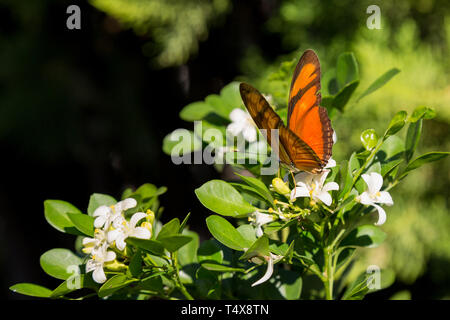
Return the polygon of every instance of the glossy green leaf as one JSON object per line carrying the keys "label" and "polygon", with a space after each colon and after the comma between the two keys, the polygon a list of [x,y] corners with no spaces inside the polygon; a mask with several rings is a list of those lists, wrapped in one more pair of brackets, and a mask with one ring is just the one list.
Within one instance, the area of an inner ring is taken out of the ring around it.
{"label": "glossy green leaf", "polygon": [[224,100],[227,105],[233,108],[235,108],[239,107],[243,104],[240,93],[239,88],[240,82],[235,81],[228,84],[220,90],[220,97]]}
{"label": "glossy green leaf", "polygon": [[122,274],[117,274],[106,281],[100,288],[98,292],[98,297],[102,298],[106,297],[123,288],[131,284],[132,283],[138,281],[136,280],[130,280],[126,275]]}
{"label": "glossy green leaf", "polygon": [[141,275],[142,271],[142,264],[143,260],[141,251],[139,248],[134,254],[131,259],[129,265],[128,271],[130,276],[133,277],[137,278]]}
{"label": "glossy green leaf", "polygon": [[387,235],[379,228],[375,226],[371,225],[364,225],[358,227],[350,232],[341,242],[340,245],[342,247],[348,246],[361,247],[366,247],[370,248],[379,246],[385,239]]}
{"label": "glossy green leaf", "polygon": [[49,298],[52,292],[53,291],[49,289],[39,285],[30,283],[20,283],[12,286],[9,289],[14,292],[29,296],[44,298]]}
{"label": "glossy green leaf", "polygon": [[233,227],[231,223],[224,218],[216,215],[210,215],[206,220],[207,226],[210,232],[214,237],[214,238],[220,242],[224,245],[232,249],[242,251],[246,248],[248,248],[251,244],[241,236],[241,234]]}
{"label": "glossy green leaf", "polygon": [[409,162],[413,155],[415,151],[419,141],[422,131],[422,125],[423,121],[424,120],[420,119],[415,122],[411,122],[408,127],[407,134],[405,142],[405,158],[407,162]]}
{"label": "glossy green leaf", "polygon": [[363,93],[359,96],[358,101],[362,99],[364,97],[372,93],[377,90],[383,86],[389,81],[397,74],[401,71],[400,70],[396,68],[392,68],[386,72],[381,76],[374,81]]}
{"label": "glossy green leaf", "polygon": [[338,109],[336,110],[342,111],[350,99],[359,84],[359,81],[353,81],[342,88],[338,94],[333,98],[332,107]]}
{"label": "glossy green leaf", "polygon": [[256,256],[264,257],[270,255],[269,245],[269,241],[267,235],[263,235],[254,242],[249,249],[245,251],[243,255],[238,259],[243,260],[247,260],[252,258]]}
{"label": "glossy green leaf", "polygon": [[419,106],[414,110],[408,120],[408,121],[412,123],[416,122],[421,119],[426,119],[426,120],[434,118],[436,115],[435,109],[423,106]]}
{"label": "glossy green leaf", "polygon": [[378,137],[374,129],[368,129],[364,131],[363,131],[360,137],[360,139],[365,149],[369,151],[371,150],[377,145],[378,141]]}
{"label": "glossy green leaf", "polygon": [[162,238],[172,236],[178,234],[180,229],[180,223],[178,218],[175,218],[163,225],[156,238],[158,240]]}
{"label": "glossy green leaf", "polygon": [[214,94],[210,95],[209,95],[205,98],[205,102],[211,106],[215,111],[218,115],[225,119],[229,119],[229,115],[231,112],[236,106],[231,105],[227,103],[227,101],[218,95]]}
{"label": "glossy green leaf", "polygon": [[407,175],[409,172],[418,168],[427,163],[428,163],[440,160],[446,157],[450,154],[450,152],[429,152],[418,157],[409,163],[399,178],[400,179]]}
{"label": "glossy green leaf", "polygon": [[90,198],[88,206],[88,216],[92,216],[95,210],[99,207],[103,205],[110,206],[116,204],[117,202],[114,198],[105,194],[95,193],[90,196]]}
{"label": "glossy green leaf", "polygon": [[129,237],[126,240],[127,243],[143,250],[148,251],[156,255],[162,255],[164,252],[164,246],[159,241],[155,240],[148,240]]}
{"label": "glossy green leaf", "polygon": [[380,174],[384,177],[388,174],[393,170],[399,166],[404,160],[402,159],[399,159],[395,160],[382,164],[381,168],[381,172]]}
{"label": "glossy green leaf", "polygon": [[99,287],[99,284],[95,283],[93,279],[91,274],[76,274],[61,283],[58,287],[53,290],[51,294],[51,298],[55,298],[63,296],[71,292],[81,289],[85,288],[89,288],[95,290]]}
{"label": "glossy green leaf", "polygon": [[384,140],[390,136],[393,135],[403,128],[403,125],[404,127],[406,121],[407,113],[406,111],[399,111],[399,112],[395,114],[390,123],[385,133],[383,138]]}
{"label": "glossy green leaf", "polygon": [[348,84],[354,81],[359,80],[359,70],[357,62],[355,57],[352,52],[345,52],[340,54],[337,61],[336,72],[336,79],[339,86],[341,88],[345,87]]}
{"label": "glossy green leaf", "polygon": [[65,280],[70,277],[73,273],[73,268],[77,268],[78,266],[82,264],[82,259],[69,250],[60,248],[56,248],[48,251],[41,255],[40,260],[40,264],[43,270],[48,274],[53,277],[58,279]]}
{"label": "glossy green leaf", "polygon": [[[352,284],[350,284],[342,297],[342,300],[359,300],[363,299],[366,294],[380,290],[389,287],[395,280],[395,274],[391,269],[371,270],[369,269],[365,272],[361,273]],[[380,280],[378,284],[373,282]]]}
{"label": "glossy green leaf", "polygon": [[300,297],[302,289],[302,278],[299,273],[290,270],[278,269],[279,282],[276,286],[283,297],[287,300],[298,300]]}
{"label": "glossy green leaf", "polygon": [[85,214],[75,213],[67,213],[68,216],[71,221],[76,228],[78,230],[85,235],[90,237],[94,237],[94,218],[90,216]]}
{"label": "glossy green leaf", "polygon": [[60,200],[45,200],[44,203],[44,211],[45,217],[48,223],[53,227],[59,231],[63,232],[78,235],[82,235],[76,228],[73,223],[68,216],[67,213],[81,213],[81,211],[70,203]]}
{"label": "glossy green leaf", "polygon": [[256,178],[247,176],[240,175],[236,173],[234,173],[238,176],[247,184],[255,189],[260,196],[264,199],[266,199],[269,203],[273,203],[273,198],[269,190],[264,183],[260,180]]}
{"label": "glossy green leaf", "polygon": [[158,236],[158,241],[170,252],[174,252],[176,251],[191,241],[192,241],[192,237],[190,237],[185,235],[181,235],[177,234],[179,235],[175,235],[159,238]]}
{"label": "glossy green leaf", "polygon": [[186,121],[192,121],[201,120],[211,113],[214,113],[214,108],[210,105],[202,101],[198,101],[189,104],[182,109],[179,115],[181,119],[185,120]]}
{"label": "glossy green leaf", "polygon": [[246,202],[236,189],[226,182],[221,180],[211,180],[195,190],[196,196],[205,207],[216,213],[227,216],[243,216],[256,210],[253,206]]}
{"label": "glossy green leaf", "polygon": [[206,269],[211,271],[222,272],[240,272],[245,273],[246,270],[242,268],[231,267],[222,265],[221,264],[211,263],[202,263],[202,267]]}
{"label": "glossy green leaf", "polygon": [[217,263],[222,265],[223,261],[224,254],[217,242],[213,240],[205,240],[207,241],[203,241],[197,251],[197,255],[199,263],[208,262],[212,262]]}
{"label": "glossy green leaf", "polygon": [[183,234],[192,238],[192,241],[189,242],[178,250],[178,258],[181,265],[186,265],[194,263],[196,263],[198,259],[197,257],[197,253],[199,246],[199,236],[196,232],[189,230],[183,230]]}

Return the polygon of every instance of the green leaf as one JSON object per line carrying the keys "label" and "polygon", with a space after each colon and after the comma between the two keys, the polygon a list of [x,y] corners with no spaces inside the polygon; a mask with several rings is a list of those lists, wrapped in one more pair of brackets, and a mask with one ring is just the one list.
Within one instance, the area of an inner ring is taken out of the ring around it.
{"label": "green leaf", "polygon": [[163,225],[156,238],[157,240],[161,240],[160,239],[178,234],[180,229],[180,223],[178,218],[174,218],[167,223]]}
{"label": "green leaf", "polygon": [[229,115],[231,112],[235,107],[236,106],[230,105],[223,99],[218,95],[214,94],[211,95],[209,95],[205,98],[205,102],[211,106],[215,111],[215,113],[222,117],[222,118],[229,119]]}
{"label": "green leaf", "polygon": [[201,120],[206,117],[209,113],[213,113],[215,111],[213,107],[210,105],[202,101],[198,101],[189,104],[182,109],[179,115],[181,119],[185,120],[186,121],[192,121]]}
{"label": "green leaf", "polygon": [[379,161],[384,163],[388,161],[396,160],[401,158],[404,151],[405,145],[403,140],[399,137],[395,135],[393,135],[384,140],[382,145],[378,152],[377,152],[376,156]]}
{"label": "green leaf", "polygon": [[212,262],[220,264],[224,263],[223,262],[224,253],[223,252],[215,240],[205,240],[207,241],[203,241],[197,251],[198,262],[201,263],[208,262]]}
{"label": "green leaf", "polygon": [[336,110],[342,111],[350,99],[359,84],[359,81],[353,81],[345,86],[337,95],[333,98],[332,107],[338,109]]}
{"label": "green leaf", "polygon": [[63,296],[71,292],[81,289],[85,288],[89,288],[95,290],[99,287],[99,284],[95,283],[91,275],[83,274],[76,274],[61,283],[58,287],[53,290],[51,294],[51,298],[55,298]]}
{"label": "green leaf", "polygon": [[264,199],[266,199],[271,205],[273,202],[273,198],[269,190],[263,182],[258,179],[253,177],[245,176],[235,173],[238,176],[247,184],[255,189],[260,196]]}
{"label": "green leaf", "polygon": [[[388,287],[394,282],[395,278],[395,274],[392,270],[388,269],[384,269],[382,270],[378,270],[379,274],[367,271],[360,274],[353,283],[348,286],[341,300],[359,300],[363,299],[366,294],[380,290]],[[374,279],[375,281],[379,280],[378,287],[373,283]],[[375,287],[369,289],[369,283]]]}
{"label": "green leaf", "polygon": [[427,163],[437,161],[446,157],[450,154],[450,152],[429,152],[418,157],[408,164],[399,179],[401,179],[405,176],[411,171],[416,169]]}
{"label": "green leaf", "polygon": [[239,88],[240,82],[234,81],[222,88],[220,92],[220,96],[225,102],[228,106],[232,107],[232,109],[239,107],[243,104],[240,93]]}
{"label": "green leaf", "polygon": [[395,114],[390,123],[384,135],[383,140],[384,140],[390,136],[393,135],[403,128],[405,124],[407,113],[406,111],[399,111],[399,112]]}
{"label": "green leaf", "polygon": [[184,266],[185,265],[192,264],[197,262],[197,253],[199,246],[199,236],[196,232],[189,230],[185,230],[184,229],[183,234],[192,238],[192,241],[189,242],[178,250],[178,257],[180,264]]}
{"label": "green leaf", "polygon": [[211,180],[195,190],[196,196],[204,206],[212,211],[222,215],[238,217],[239,216],[243,216],[256,210],[253,206],[246,202],[236,189],[226,182],[221,180]]}
{"label": "green leaf", "polygon": [[418,121],[414,122],[412,122],[409,124],[406,138],[405,143],[405,158],[407,162],[409,162],[413,155],[415,151],[419,141],[422,131],[422,125],[423,121],[424,120],[420,119]]}
{"label": "green leaf", "polygon": [[348,84],[354,81],[359,80],[359,74],[358,65],[355,57],[352,52],[345,52],[340,54],[337,61],[336,76],[337,82],[340,88],[342,88]]}
{"label": "green leaf", "polygon": [[109,206],[116,204],[117,202],[114,198],[105,194],[95,193],[90,196],[90,198],[88,206],[88,216],[92,216],[95,210],[102,205]]}
{"label": "green leaf", "polygon": [[231,267],[213,263],[202,263],[202,267],[206,269],[211,271],[222,272],[240,272],[245,273],[246,270],[242,268]]}
{"label": "green leaf", "polygon": [[40,264],[43,270],[48,274],[53,277],[58,279],[65,280],[72,275],[71,268],[76,267],[82,264],[82,259],[69,250],[60,248],[56,248],[48,251],[41,255],[40,260]]}
{"label": "green leaf", "polygon": [[53,291],[49,289],[39,285],[30,283],[20,283],[12,286],[9,289],[14,292],[29,296],[45,298],[49,298],[52,292]]}
{"label": "green leaf", "polygon": [[241,224],[237,229],[237,230],[241,235],[244,239],[246,239],[248,243],[254,243],[257,239],[254,227],[252,225],[248,224]]}
{"label": "green leaf", "polygon": [[186,226],[186,225],[191,213],[189,212],[183,220],[181,224],[180,225],[178,233],[181,233],[184,229]]}
{"label": "green leaf", "polygon": [[120,289],[125,287],[132,283],[138,281],[136,280],[129,280],[127,276],[123,274],[117,274],[105,282],[100,288],[98,292],[98,296],[101,298],[107,297]]}
{"label": "green leaf", "polygon": [[396,160],[395,160],[382,164],[381,171],[381,175],[384,177],[388,174],[393,170],[399,166],[404,160],[402,159],[398,159]]}
{"label": "green leaf", "polygon": [[342,247],[348,246],[355,247],[366,247],[370,248],[379,246],[385,239],[387,235],[379,228],[372,225],[364,225],[358,227],[350,232],[341,242],[340,245]]}
{"label": "green leaf", "polygon": [[90,216],[85,214],[75,213],[67,213],[68,216],[71,221],[76,228],[78,230],[85,235],[90,237],[94,237],[94,218]]}
{"label": "green leaf", "polygon": [[374,81],[359,97],[357,101],[361,100],[362,98],[372,93],[377,90],[383,86],[389,81],[397,74],[401,71],[400,70],[396,68],[392,68],[386,72],[381,76]]}
{"label": "green leaf", "polygon": [[365,149],[369,151],[371,150],[377,145],[378,141],[378,137],[374,129],[368,129],[364,131],[363,131],[360,137],[362,143]]}
{"label": "green leaf", "polygon": [[126,240],[127,243],[136,247],[152,253],[156,255],[162,255],[164,252],[164,246],[159,241],[155,240],[148,240],[129,237]]}
{"label": "green leaf", "polygon": [[245,251],[245,253],[238,259],[243,260],[247,260],[252,258],[256,256],[265,257],[270,255],[269,244],[269,240],[267,236],[263,235],[255,241],[249,249]]}
{"label": "green leaf", "polygon": [[171,156],[180,157],[184,155],[202,149],[202,142],[200,138],[191,131],[184,129],[177,129],[165,136],[163,140],[163,152]]}
{"label": "green leaf", "polygon": [[278,289],[280,293],[285,299],[290,300],[298,300],[300,297],[302,289],[302,278],[299,273],[293,271],[281,269],[278,269],[278,273],[280,277],[278,286],[275,286],[280,288]]}
{"label": "green leaf", "polygon": [[435,109],[423,106],[420,106],[416,108],[410,116],[408,120],[408,121],[412,123],[416,122],[421,119],[431,119],[435,117],[436,115]]}
{"label": "green leaf", "polygon": [[174,252],[176,251],[188,243],[192,240],[192,237],[191,237],[184,235],[171,235],[173,236],[162,237],[158,237],[158,241],[160,241],[163,246],[170,252]]}
{"label": "green leaf", "polygon": [[44,211],[45,217],[48,223],[53,227],[59,231],[66,233],[77,235],[82,235],[76,228],[66,213],[81,213],[81,211],[70,203],[60,200],[45,200],[44,203]]}
{"label": "green leaf", "polygon": [[207,226],[210,232],[214,237],[216,239],[223,244],[228,247],[235,250],[242,251],[250,246],[250,243],[242,237],[240,233],[232,226],[232,224],[222,217],[215,215],[210,215],[206,220]]}
{"label": "green leaf", "polygon": [[135,277],[135,278],[139,277],[142,272],[142,260],[143,262],[142,254],[140,249],[138,249],[134,254],[131,259],[129,264],[129,268],[128,271],[131,277]]}

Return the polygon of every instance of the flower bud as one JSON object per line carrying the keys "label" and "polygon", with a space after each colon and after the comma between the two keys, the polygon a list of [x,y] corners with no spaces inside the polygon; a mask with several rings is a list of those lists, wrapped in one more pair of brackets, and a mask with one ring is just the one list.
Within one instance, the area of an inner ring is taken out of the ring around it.
{"label": "flower bud", "polygon": [[146,212],[147,216],[146,215],[146,220],[151,224],[153,224],[155,218],[155,214],[152,210],[148,209]]}
{"label": "flower bud", "polygon": [[285,195],[290,193],[290,190],[287,184],[280,178],[274,178],[272,181],[272,185],[275,191],[279,193],[280,194]]}
{"label": "flower bud", "polygon": [[120,262],[115,259],[115,260],[109,262],[105,262],[105,267],[110,270],[115,271],[119,271],[127,269],[127,267],[124,263]]}

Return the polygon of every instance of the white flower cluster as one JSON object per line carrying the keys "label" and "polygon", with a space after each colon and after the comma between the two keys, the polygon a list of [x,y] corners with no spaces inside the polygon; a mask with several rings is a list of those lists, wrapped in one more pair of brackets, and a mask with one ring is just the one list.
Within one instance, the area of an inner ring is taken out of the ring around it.
{"label": "white flower cluster", "polygon": [[[112,250],[116,249],[120,251],[124,250],[126,246],[125,240],[129,237],[133,237],[143,239],[150,239],[152,230],[152,223],[150,222],[153,218],[153,214],[148,214],[141,212],[134,213],[129,221],[125,219],[124,212],[136,206],[137,204],[136,200],[132,198],[128,198],[113,205],[109,206],[102,205],[94,211],[93,216],[95,217],[94,224],[95,229],[94,238],[84,238],[82,242],[84,247],[83,252],[90,255],[90,259],[86,262],[86,272],[93,271],[92,277],[95,282],[102,283],[106,281],[106,276],[104,270],[105,265],[112,264],[116,258],[116,253]],[[143,222],[140,227],[137,223],[147,217],[147,221]]]}

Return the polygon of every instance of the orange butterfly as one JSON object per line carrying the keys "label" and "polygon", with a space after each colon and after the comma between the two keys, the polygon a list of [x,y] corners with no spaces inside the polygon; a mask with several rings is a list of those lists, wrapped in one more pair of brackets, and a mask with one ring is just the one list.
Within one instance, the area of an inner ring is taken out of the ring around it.
{"label": "orange butterfly", "polygon": [[326,165],[332,154],[333,132],[326,108],[320,106],[321,100],[320,87],[320,62],[314,50],[306,50],[296,66],[291,84],[288,106],[287,128],[282,120],[269,104],[260,92],[246,83],[240,83],[240,94],[246,107],[257,126],[261,129],[267,130],[266,138],[271,144],[271,130],[279,129],[279,152],[275,150],[281,162],[288,166],[290,170],[295,171],[303,170],[313,173],[320,173]]}

